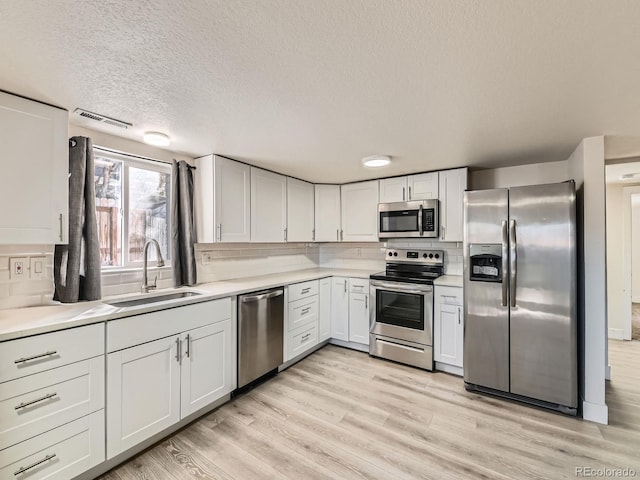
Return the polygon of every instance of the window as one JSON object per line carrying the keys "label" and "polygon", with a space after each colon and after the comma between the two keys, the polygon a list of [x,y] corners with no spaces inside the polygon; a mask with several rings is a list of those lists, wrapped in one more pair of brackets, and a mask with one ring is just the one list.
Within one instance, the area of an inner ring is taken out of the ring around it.
{"label": "window", "polygon": [[[158,241],[164,260],[170,259],[169,230],[170,166],[158,162],[148,161],[95,148],[95,176],[96,208],[100,247],[101,265],[105,267],[136,267],[142,265],[144,244],[149,240],[154,239]],[[150,248],[149,260],[156,260],[155,248]]]}

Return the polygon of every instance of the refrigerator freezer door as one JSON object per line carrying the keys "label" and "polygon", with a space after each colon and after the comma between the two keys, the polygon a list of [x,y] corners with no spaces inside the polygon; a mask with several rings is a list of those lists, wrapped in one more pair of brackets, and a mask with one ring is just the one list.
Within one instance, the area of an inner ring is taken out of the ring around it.
{"label": "refrigerator freezer door", "polygon": [[[465,228],[464,233],[464,316],[465,320],[464,341],[464,382],[509,392],[509,310],[507,302],[503,300],[503,290],[504,276],[499,282],[471,280],[470,259],[470,249],[472,244],[486,245],[489,249],[493,245],[499,244],[504,259],[506,252],[506,222],[508,218],[508,191],[504,189],[465,192],[464,201]],[[502,265],[505,274],[508,267],[505,260]]]}
{"label": "refrigerator freezer door", "polygon": [[510,326],[511,393],[571,407],[577,406],[577,347],[575,194],[573,182],[555,184],[511,188],[509,193],[511,250],[515,251],[516,257],[510,256],[512,267],[509,272],[511,286],[510,297],[511,301]]}

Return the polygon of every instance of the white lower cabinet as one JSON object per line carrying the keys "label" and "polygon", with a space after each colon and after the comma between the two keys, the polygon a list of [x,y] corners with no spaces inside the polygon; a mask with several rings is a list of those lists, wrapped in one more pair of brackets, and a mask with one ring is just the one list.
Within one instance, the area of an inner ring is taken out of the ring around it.
{"label": "white lower cabinet", "polygon": [[[462,374],[463,360],[463,337],[464,331],[463,298],[463,289],[459,287],[434,286],[434,358],[437,368],[455,373]],[[453,369],[446,367],[458,367]]]}
{"label": "white lower cabinet", "polygon": [[317,346],[319,339],[318,335],[320,300],[319,296],[320,284],[319,279],[287,286],[287,295],[288,303],[285,321],[284,356],[285,363]]}
{"label": "white lower cabinet", "polygon": [[365,345],[369,345],[369,281],[365,279],[338,277],[333,277],[331,292],[331,338],[345,342],[353,342]]}
{"label": "white lower cabinet", "polygon": [[319,309],[318,332],[318,341],[321,342],[328,340],[331,336],[331,304],[332,306],[331,297],[331,277],[320,279],[319,294]]}
{"label": "white lower cabinet", "polygon": [[[174,335],[109,353],[107,359],[107,458],[111,458],[171,426],[187,416],[230,393],[233,388],[235,351],[233,347],[230,298],[157,312],[163,331],[173,328],[177,330]],[[186,323],[185,315],[198,312],[198,317],[190,317],[187,322],[192,325],[203,324],[189,330],[180,332],[178,328]],[[119,336],[125,325],[119,323],[114,326],[113,334]],[[134,330],[137,317],[130,317],[116,322],[130,321]],[[109,340],[110,330],[108,324],[106,336]],[[150,314],[144,314],[141,318],[146,319]]]}

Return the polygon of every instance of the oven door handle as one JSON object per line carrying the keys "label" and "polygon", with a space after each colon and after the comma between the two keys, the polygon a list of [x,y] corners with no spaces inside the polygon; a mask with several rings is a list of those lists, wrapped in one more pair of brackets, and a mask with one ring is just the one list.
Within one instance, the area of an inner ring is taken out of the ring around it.
{"label": "oven door handle", "polygon": [[377,289],[385,289],[391,291],[396,291],[404,293],[408,293],[419,294],[429,293],[433,291],[433,286],[426,286],[418,288],[414,287],[405,287],[399,284],[395,283],[391,283],[375,281],[375,282],[371,281],[371,286]]}

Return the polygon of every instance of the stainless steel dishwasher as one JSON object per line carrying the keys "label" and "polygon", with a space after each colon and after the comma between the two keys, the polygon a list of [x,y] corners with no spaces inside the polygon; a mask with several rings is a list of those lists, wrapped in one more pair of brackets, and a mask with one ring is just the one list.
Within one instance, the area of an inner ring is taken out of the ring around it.
{"label": "stainless steel dishwasher", "polygon": [[238,388],[242,388],[253,381],[279,367],[283,362],[284,305],[284,288],[281,287],[238,296]]}

